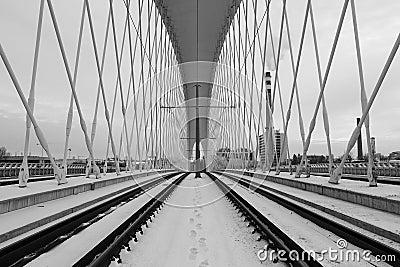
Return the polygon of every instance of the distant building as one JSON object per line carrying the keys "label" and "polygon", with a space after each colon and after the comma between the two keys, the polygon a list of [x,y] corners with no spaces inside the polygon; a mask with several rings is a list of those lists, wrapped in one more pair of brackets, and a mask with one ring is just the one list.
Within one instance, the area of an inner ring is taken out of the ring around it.
{"label": "distant building", "polygon": [[228,155],[229,155],[230,158],[238,159],[249,160],[253,160],[254,158],[254,152],[249,150],[246,148],[240,148],[238,149],[237,149],[230,151]]}
{"label": "distant building", "polygon": [[275,157],[274,158],[274,163],[276,163],[278,158],[278,161],[281,156],[282,156],[281,162],[284,162],[286,159],[287,161],[288,144],[287,139],[285,147],[283,147],[284,137],[284,133],[282,133],[278,130],[276,130],[274,131],[275,141],[275,149],[276,153],[274,153]]}
{"label": "distant building", "polygon": [[370,141],[371,139],[371,146],[372,154],[375,154],[376,152],[376,141],[375,137],[371,137]]}
{"label": "distant building", "polygon": [[[50,161],[48,157],[34,156],[28,156],[28,163],[43,164],[50,164]],[[0,158],[0,163],[22,163],[23,159],[23,156],[7,156]],[[76,164],[86,164],[86,158],[84,159],[67,159],[67,165]],[[61,164],[63,161],[63,159],[55,159],[55,163]],[[96,160],[96,162],[100,162],[102,160]]]}
{"label": "distant building", "polygon": [[[282,133],[278,130],[273,130],[272,139],[271,136],[272,132],[267,130],[263,134],[258,136],[258,149],[261,163],[265,163],[267,159],[267,164],[272,162],[269,161],[272,160],[275,165],[282,154],[283,157],[281,162],[287,160],[287,152],[288,146],[286,141],[285,149],[282,149],[284,140],[284,133]],[[270,137],[267,139],[269,133]]]}
{"label": "distant building", "polygon": [[[22,163],[23,159],[23,156],[4,156],[6,157],[2,157],[0,160],[1,163]],[[28,156],[28,162],[31,163],[47,164],[51,162],[50,161],[48,158],[49,157],[33,156]]]}
{"label": "distant building", "polygon": [[389,155],[389,160],[400,160],[400,151],[393,151],[395,152],[391,152]]}
{"label": "distant building", "polygon": [[[307,155],[307,159],[308,163],[312,164],[327,163],[329,162],[329,156],[319,155],[315,155],[316,154],[312,155]],[[300,159],[301,161],[301,158]]]}
{"label": "distant building", "polygon": [[[87,159],[81,159],[67,158],[66,161],[67,165],[76,164],[86,164]],[[62,164],[63,163],[63,159],[55,159],[55,162],[59,164]],[[100,160],[96,160],[97,163]]]}
{"label": "distant building", "polygon": [[274,141],[274,139],[271,131],[268,131],[268,127],[265,132],[258,137],[258,149],[260,162],[263,164],[265,163],[268,165],[270,165],[274,159],[274,154],[275,150],[273,145]]}
{"label": "distant building", "polygon": [[265,151],[264,134],[260,134],[262,135],[259,135],[258,140],[258,148],[260,159],[261,162],[265,162]]}
{"label": "distant building", "polygon": [[266,117],[266,126],[265,130],[263,134],[259,135],[258,140],[258,147],[257,147],[259,154],[260,163],[269,166],[276,161],[274,154],[275,154],[274,141],[272,121],[270,120],[271,112],[272,101],[271,92],[271,72],[265,72],[264,77],[266,89],[266,97],[268,101]]}

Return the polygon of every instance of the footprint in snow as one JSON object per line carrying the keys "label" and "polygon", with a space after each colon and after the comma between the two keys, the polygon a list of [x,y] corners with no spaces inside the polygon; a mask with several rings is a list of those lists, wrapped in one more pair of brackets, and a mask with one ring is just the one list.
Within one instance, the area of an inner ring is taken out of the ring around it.
{"label": "footprint in snow", "polygon": [[202,237],[203,238],[200,238],[198,242],[199,244],[199,246],[202,252],[205,253],[209,250],[208,249],[206,242],[206,238]]}
{"label": "footprint in snow", "polygon": [[199,267],[208,267],[209,265],[208,260],[206,260],[202,261],[199,265]]}
{"label": "footprint in snow", "polygon": [[189,258],[191,260],[195,260],[198,253],[198,249],[196,248],[192,248],[190,249]]}
{"label": "footprint in snow", "polygon": [[206,247],[206,238],[202,237],[199,239],[199,243],[200,247]]}
{"label": "footprint in snow", "polygon": [[191,238],[195,238],[197,234],[198,233],[194,230],[191,230],[189,235],[190,235]]}

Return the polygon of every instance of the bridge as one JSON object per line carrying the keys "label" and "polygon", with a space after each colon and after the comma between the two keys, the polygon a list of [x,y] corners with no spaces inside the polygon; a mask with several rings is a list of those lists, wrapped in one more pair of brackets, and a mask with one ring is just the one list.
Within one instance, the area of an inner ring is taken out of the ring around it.
{"label": "bridge", "polygon": [[[398,115],[399,84],[400,6],[395,0],[382,3],[351,0],[332,1],[244,0],[76,0],[72,1],[40,0],[24,2],[7,0],[0,3],[0,102],[1,144],[16,152],[13,157],[3,149],[0,159],[0,262],[5,266],[339,266],[400,266],[400,162],[394,158],[383,156],[397,149],[399,130],[395,120]],[[382,141],[382,150],[377,149],[376,140]]]}

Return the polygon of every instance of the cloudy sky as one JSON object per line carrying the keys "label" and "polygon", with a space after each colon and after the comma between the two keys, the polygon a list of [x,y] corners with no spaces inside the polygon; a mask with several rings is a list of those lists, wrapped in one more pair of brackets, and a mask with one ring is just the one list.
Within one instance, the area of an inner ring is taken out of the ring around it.
{"label": "cloudy sky", "polygon": [[[350,6],[349,5],[325,92],[325,96],[330,119],[330,124],[333,152],[336,156],[344,152],[355,125],[356,118],[361,116],[360,90]],[[400,1],[378,1],[363,0],[356,1],[357,13],[367,96],[371,93],[391,49],[400,31]],[[400,56],[397,55],[371,110],[371,134],[376,137],[377,151],[386,154],[392,151],[400,149],[400,124],[397,119],[400,114],[400,75]],[[303,53],[299,75],[299,87],[306,132],[316,104],[318,84],[312,35],[309,27],[306,33]],[[313,1],[313,5],[323,73],[325,70],[342,7],[344,1],[327,1]],[[287,1],[291,30],[293,37],[294,49],[297,53],[306,1]],[[321,113],[320,114],[310,148],[310,152],[321,153],[326,153],[326,146]],[[296,112],[293,112],[292,122],[289,130],[292,134],[291,147],[293,152],[301,149]],[[291,73],[289,56],[282,64],[282,74]],[[279,1],[275,1],[275,17],[279,16]],[[291,75],[287,80],[283,79],[282,83],[291,86]],[[279,28],[278,20],[275,18],[274,27]],[[288,92],[282,91],[288,99]],[[364,141],[364,153],[366,150],[366,145]],[[363,131],[365,142],[365,131]]]}
{"label": "cloudy sky", "polygon": [[[35,114],[55,156],[59,158],[62,154],[65,136],[65,124],[70,92],[47,8],[45,13],[36,90]],[[326,100],[330,118],[331,134],[334,155],[342,154],[355,124],[356,117],[361,115],[359,80],[358,75],[353,31],[350,12],[347,13],[345,21],[326,90]],[[367,94],[371,93],[400,29],[400,0],[375,1],[371,0],[356,0]],[[26,96],[28,96],[32,66],[39,0],[3,0],[0,4],[0,41],[14,69]],[[377,151],[385,154],[400,149],[400,57],[397,55],[379,93],[371,111],[371,132],[377,141]],[[23,152],[25,120],[25,111],[2,62],[0,66],[0,146],[5,146],[13,154]],[[311,33],[308,27],[298,81],[306,131],[315,106],[318,89],[318,81]],[[323,72],[327,62],[343,1],[318,0],[313,2]],[[97,75],[89,35],[85,33],[77,88],[87,122],[89,127],[94,110],[93,104],[97,87]],[[54,0],[54,6],[58,17],[70,64],[74,58],[82,0]],[[306,0],[287,0],[287,5],[294,48],[296,57]],[[91,1],[98,39],[102,39],[108,10],[108,1],[104,0]],[[75,114],[74,125],[71,136],[72,155],[86,156],[87,152]],[[326,154],[326,147],[321,115],[319,118],[309,153]],[[101,118],[95,143],[95,153],[99,158],[104,156],[107,130],[105,120]],[[293,112],[292,121],[289,127],[291,153],[300,152],[301,147],[297,122],[297,114]],[[291,88],[291,68],[287,51],[281,66],[281,79],[282,87]],[[281,1],[274,0],[272,7],[272,19],[274,35],[278,35]],[[115,83],[115,70],[113,58],[106,62],[105,84]],[[33,133],[30,149],[32,154],[40,154],[41,150]],[[123,0],[115,0],[116,13],[123,14]],[[287,105],[289,90],[283,91],[284,105]],[[122,28],[124,16],[117,16],[117,24]],[[282,129],[280,119],[276,118],[276,127]],[[108,92],[108,97],[111,104],[112,93]],[[101,106],[99,114],[104,112]]]}

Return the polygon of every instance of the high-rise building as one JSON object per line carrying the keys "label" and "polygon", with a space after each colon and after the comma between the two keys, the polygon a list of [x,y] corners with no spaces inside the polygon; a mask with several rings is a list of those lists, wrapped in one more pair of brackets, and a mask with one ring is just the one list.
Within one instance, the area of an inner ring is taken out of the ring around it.
{"label": "high-rise building", "polygon": [[260,134],[262,135],[259,135],[258,140],[258,147],[259,145],[258,149],[260,157],[260,161],[264,163],[265,161],[265,146],[264,139],[265,141],[264,134]]}
{"label": "high-rise building", "polygon": [[267,95],[266,95],[268,102],[269,106],[271,107],[272,100],[271,89],[271,74],[269,71],[265,73],[266,90]]}
{"label": "high-rise building", "polygon": [[275,164],[277,162],[277,158],[279,160],[282,155],[281,163],[282,162],[284,162],[287,158],[288,145],[286,139],[286,143],[285,147],[283,147],[284,139],[284,133],[282,133],[278,130],[276,130],[274,131],[275,141],[275,149],[276,153],[273,154],[275,155],[274,160]]}
{"label": "high-rise building", "polygon": [[370,141],[371,139],[371,146],[372,154],[375,154],[376,152],[376,141],[375,137],[371,137]]}
{"label": "high-rise building", "polygon": [[265,126],[266,124],[265,132],[258,137],[258,149],[261,163],[270,166],[274,159],[274,146],[273,127],[271,121],[271,105],[272,101],[271,96],[271,72],[265,72],[264,76],[266,92],[266,95],[264,96],[268,103],[266,111],[266,117]]}
{"label": "high-rise building", "polygon": [[[258,140],[258,149],[261,163],[264,164],[264,163],[271,164],[271,163],[275,164],[282,154],[282,162],[287,159],[287,147],[288,149],[287,141],[284,149],[282,149],[284,140],[284,133],[282,133],[278,130],[268,131],[268,127],[265,132],[261,135],[259,135]],[[268,138],[268,134],[271,136]]]}
{"label": "high-rise building", "polygon": [[271,89],[271,72],[266,72],[264,76],[266,89],[266,97],[268,105],[266,117],[266,125],[265,132],[258,137],[258,144],[259,158],[262,164],[267,164],[268,166],[272,164],[276,164],[282,152],[283,159],[287,159],[287,145],[285,146],[286,148],[283,152],[282,149],[284,138],[284,134],[278,130],[274,130],[270,119],[270,115],[272,102]]}

